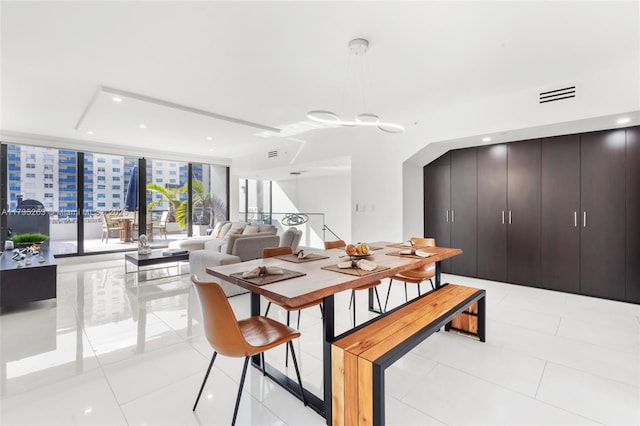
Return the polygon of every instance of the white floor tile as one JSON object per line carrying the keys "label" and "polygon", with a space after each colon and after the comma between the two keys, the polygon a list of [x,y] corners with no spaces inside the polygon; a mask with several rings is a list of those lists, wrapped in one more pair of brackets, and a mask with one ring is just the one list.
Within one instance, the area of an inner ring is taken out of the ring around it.
{"label": "white floor tile", "polygon": [[580,415],[606,424],[619,425],[640,425],[640,387],[625,384],[552,363],[548,363],[538,392],[537,399]]}
{"label": "white floor tile", "polygon": [[6,426],[17,425],[123,425],[127,424],[106,380],[99,370],[93,370],[48,386],[44,386],[17,396],[2,400],[1,424]]}
{"label": "white floor tile", "polygon": [[[0,423],[8,425],[40,424],[171,425],[230,424],[243,360],[219,356],[196,413],[191,408],[213,352],[204,335],[199,304],[190,289],[188,275],[138,284],[133,274],[124,274],[122,253],[103,262],[59,259],[57,303],[39,302],[1,312],[0,323],[2,374],[0,378],[1,404]],[[439,332],[390,367],[385,374],[387,425],[472,424],[639,424],[632,409],[639,406],[640,368],[640,306],[446,274],[443,281],[487,289],[487,343]],[[321,425],[325,420],[251,366],[247,376],[238,418],[238,425]],[[317,395],[323,396],[322,325],[319,309],[304,310],[300,325],[302,337],[294,342],[305,387]],[[350,292],[342,292],[335,297],[336,333],[352,328],[352,311],[348,310]],[[284,368],[284,346],[266,353],[267,361],[296,380],[292,366]],[[250,297],[246,294],[228,299],[239,319],[249,316]],[[366,291],[357,296],[357,323],[376,317],[367,310]],[[404,302],[403,286],[395,283],[388,304],[392,307]],[[284,311],[274,307],[270,316],[285,321]],[[385,280],[379,289],[383,305],[389,280]],[[416,296],[415,286],[410,286],[410,297]]]}
{"label": "white floor tile", "polygon": [[451,368],[439,365],[424,380],[412,388],[402,401],[416,409],[446,424],[457,425],[483,425],[487,424],[504,425],[574,425],[597,424],[588,419],[488,382]]}

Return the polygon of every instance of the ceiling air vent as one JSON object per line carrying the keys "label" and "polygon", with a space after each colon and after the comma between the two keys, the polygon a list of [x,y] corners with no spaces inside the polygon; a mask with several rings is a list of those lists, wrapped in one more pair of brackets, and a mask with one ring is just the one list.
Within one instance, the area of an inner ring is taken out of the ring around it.
{"label": "ceiling air vent", "polygon": [[274,158],[278,156],[278,151],[276,150],[272,150],[274,151],[269,151],[268,154],[268,158]]}
{"label": "ceiling air vent", "polygon": [[574,98],[576,95],[576,86],[569,86],[569,87],[542,92],[539,95],[539,104],[550,102],[557,101],[564,99]]}

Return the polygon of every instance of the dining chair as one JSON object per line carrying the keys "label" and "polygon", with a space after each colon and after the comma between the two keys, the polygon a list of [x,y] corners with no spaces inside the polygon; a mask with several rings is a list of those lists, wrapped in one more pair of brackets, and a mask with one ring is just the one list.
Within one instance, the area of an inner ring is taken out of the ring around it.
{"label": "dining chair", "polygon": [[[372,282],[356,288],[352,290],[350,299],[349,310],[353,304],[353,323],[355,328],[356,322],[356,312],[355,299],[356,291],[367,290],[373,288],[379,307],[381,313],[383,312],[377,288],[381,283],[380,279]],[[325,241],[324,244],[326,250],[334,248],[342,248],[346,247],[346,243],[342,240],[336,240],[334,241]]]}
{"label": "dining chair", "polygon": [[217,282],[202,282],[193,274],[191,278],[194,285],[201,305],[205,335],[214,352],[192,410],[195,411],[214,362],[218,353],[228,357],[245,358],[231,425],[235,424],[248,365],[250,358],[255,355],[261,354],[263,373],[265,368],[263,352],[285,343],[290,348],[304,406],[307,404],[292,341],[300,336],[300,332],[275,320],[262,316],[255,316],[238,321],[224,292]]}
{"label": "dining chair", "polygon": [[342,240],[336,240],[334,241],[325,241],[324,244],[325,250],[329,250],[329,249],[346,247],[346,243]]}
{"label": "dining chair", "polygon": [[[416,284],[418,289],[418,296],[420,296],[420,284],[427,280],[431,283],[432,289],[435,289],[432,278],[433,279],[435,275],[435,263],[431,263],[392,276],[390,279],[389,286],[385,302],[385,312],[387,307],[389,297],[392,285],[394,279],[398,281],[404,282],[405,300],[408,301],[407,287],[407,283]],[[410,239],[413,248],[428,247],[435,247],[436,243],[434,238],[426,238],[414,237]]]}
{"label": "dining chair", "polygon": [[103,241],[107,244],[111,233],[114,232],[120,233],[119,232],[124,229],[117,221],[112,218],[112,216],[106,213],[102,213],[101,216],[102,225],[102,229],[101,242]]}
{"label": "dining chair", "polygon": [[167,226],[169,210],[164,210],[166,211],[163,211],[161,216],[159,220],[157,221],[153,221],[151,230],[153,231],[158,230],[161,236],[163,233],[166,240],[167,238]]}

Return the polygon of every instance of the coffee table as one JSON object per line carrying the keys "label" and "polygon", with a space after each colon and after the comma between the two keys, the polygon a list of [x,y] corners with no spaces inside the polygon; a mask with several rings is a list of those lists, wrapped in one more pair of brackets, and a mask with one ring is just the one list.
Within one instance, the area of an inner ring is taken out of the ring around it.
{"label": "coffee table", "polygon": [[[157,265],[176,262],[177,271],[177,275],[181,275],[180,266],[180,262],[189,261],[189,253],[167,255],[163,255],[163,250],[154,250],[149,254],[140,254],[136,252],[125,254],[125,274],[136,272],[139,273],[141,267]],[[127,266],[128,262],[136,266],[136,271],[128,271]]]}

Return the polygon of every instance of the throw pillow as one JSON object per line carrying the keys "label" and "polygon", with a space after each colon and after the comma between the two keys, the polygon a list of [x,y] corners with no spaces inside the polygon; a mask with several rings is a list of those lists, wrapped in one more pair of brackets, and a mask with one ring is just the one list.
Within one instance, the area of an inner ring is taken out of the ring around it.
{"label": "throw pillow", "polygon": [[219,235],[219,233],[224,222],[218,222],[213,229],[210,234],[212,237],[217,238]]}
{"label": "throw pillow", "polygon": [[260,228],[257,226],[247,225],[245,228],[242,232],[243,235],[252,234],[256,234],[260,232]]}
{"label": "throw pillow", "polygon": [[232,226],[232,222],[226,222],[224,223],[223,223],[218,233],[218,238],[223,238]]}
{"label": "throw pillow", "polygon": [[243,230],[243,228],[231,228],[224,237],[225,240],[229,240],[231,235],[238,235],[242,234]]}

